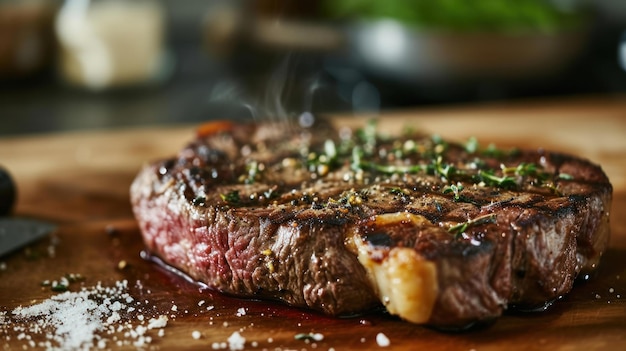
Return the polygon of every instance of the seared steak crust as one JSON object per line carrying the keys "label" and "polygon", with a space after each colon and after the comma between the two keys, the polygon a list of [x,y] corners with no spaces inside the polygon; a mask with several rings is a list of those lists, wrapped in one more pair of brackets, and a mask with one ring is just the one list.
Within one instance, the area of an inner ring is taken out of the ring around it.
{"label": "seared steak crust", "polygon": [[593,271],[608,243],[612,188],[601,168],[583,159],[546,151],[481,149],[474,143],[461,145],[414,133],[393,137],[381,137],[371,124],[358,131],[335,130],[325,124],[304,128],[282,124],[234,125],[223,123],[205,126],[202,133],[175,157],[146,165],[131,186],[131,199],[147,248],[166,262],[219,291],[240,296],[274,299],[334,315],[359,313],[382,305],[405,320],[453,329],[499,316],[508,306],[539,308],[568,292],[577,276]]}

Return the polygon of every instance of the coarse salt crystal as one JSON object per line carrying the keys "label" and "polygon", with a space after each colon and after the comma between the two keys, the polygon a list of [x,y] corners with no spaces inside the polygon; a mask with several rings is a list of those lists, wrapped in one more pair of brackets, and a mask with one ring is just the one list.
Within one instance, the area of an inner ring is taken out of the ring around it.
{"label": "coarse salt crystal", "polygon": [[[117,281],[113,287],[105,287],[99,281],[95,287],[88,288],[83,287],[81,291],[76,292],[68,291],[55,295],[44,301],[27,307],[19,307],[11,311],[10,317],[7,313],[1,314],[2,324],[11,323],[15,331],[23,331],[16,337],[25,341],[24,348],[33,347],[39,347],[51,350],[70,350],[105,349],[111,345],[126,346],[134,345],[140,347],[151,343],[152,337],[145,335],[148,328],[142,325],[134,326],[128,321],[123,320],[129,316],[121,314],[127,311],[123,301],[130,302],[134,300],[124,291],[127,287],[127,281]],[[46,342],[35,343],[32,336],[39,336],[47,338]],[[168,319],[155,321],[155,326],[164,327]],[[143,321],[143,315],[136,318]],[[129,330],[123,334],[124,330]]]}
{"label": "coarse salt crystal", "polygon": [[138,347],[142,347],[146,345],[146,341],[142,336],[135,341],[133,342],[133,346]]}
{"label": "coarse salt crystal", "polygon": [[143,336],[147,330],[147,328],[141,325],[136,327],[135,331],[139,336]]}
{"label": "coarse salt crystal", "polygon": [[245,338],[241,336],[239,332],[233,332],[233,333],[228,339],[228,341],[229,349],[233,351],[243,350],[245,346],[245,342],[246,340]]}
{"label": "coarse salt crystal", "polygon": [[387,347],[390,345],[390,341],[388,337],[384,334],[381,332],[376,335],[376,341],[379,347]]}
{"label": "coarse salt crystal", "polygon": [[168,320],[169,320],[167,316],[163,315],[161,315],[157,318],[152,318],[149,320],[147,328],[150,329],[160,328],[164,328],[167,324]]}
{"label": "coarse salt crystal", "polygon": [[194,330],[192,333],[192,338],[197,340],[201,338],[201,332],[197,330]]}
{"label": "coarse salt crystal", "polygon": [[118,312],[113,312],[107,319],[107,324],[113,324],[119,321],[120,320],[120,316]]}

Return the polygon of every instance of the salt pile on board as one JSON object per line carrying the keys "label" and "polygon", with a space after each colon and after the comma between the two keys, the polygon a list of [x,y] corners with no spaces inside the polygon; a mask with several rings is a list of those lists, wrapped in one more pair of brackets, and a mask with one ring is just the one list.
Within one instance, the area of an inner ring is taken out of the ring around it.
{"label": "salt pile on board", "polygon": [[64,292],[32,306],[15,308],[10,314],[5,312],[0,319],[0,331],[11,329],[18,333],[17,339],[25,341],[24,348],[38,347],[50,350],[88,350],[96,348],[104,349],[113,346],[129,346],[141,347],[151,343],[152,339],[148,330],[164,328],[167,324],[167,316],[159,316],[146,321],[141,313],[140,302],[135,301],[127,292],[127,281],[118,281],[111,287],[105,287],[99,284],[91,288],[85,288],[77,292]]}

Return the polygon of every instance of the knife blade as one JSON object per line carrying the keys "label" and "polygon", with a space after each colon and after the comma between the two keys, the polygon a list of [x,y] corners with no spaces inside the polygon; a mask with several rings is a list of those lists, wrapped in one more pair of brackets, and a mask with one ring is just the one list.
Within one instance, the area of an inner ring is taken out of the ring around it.
{"label": "knife blade", "polygon": [[14,251],[19,248],[38,240],[53,232],[56,228],[56,226],[48,222],[29,218],[0,218],[0,256],[3,256]]}
{"label": "knife blade", "polygon": [[[54,231],[56,227],[48,222],[29,218],[11,217],[0,217],[0,257],[12,252],[21,247],[31,243],[41,238]],[[0,166],[0,216],[9,215],[16,201],[16,188],[15,183],[7,170]]]}

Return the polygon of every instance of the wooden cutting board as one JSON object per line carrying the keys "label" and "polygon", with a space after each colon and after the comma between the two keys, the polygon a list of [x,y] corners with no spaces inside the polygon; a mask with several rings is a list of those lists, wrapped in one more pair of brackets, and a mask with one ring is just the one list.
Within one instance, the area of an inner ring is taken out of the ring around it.
{"label": "wooden cutting board", "polygon": [[[143,333],[143,349],[219,349],[238,346],[227,341],[235,332],[245,339],[245,348],[255,350],[325,350],[380,349],[375,337],[382,332],[389,340],[388,349],[407,350],[423,349],[434,350],[609,350],[626,349],[626,161],[626,95],[565,100],[392,112],[380,117],[380,130],[393,133],[409,125],[459,141],[475,136],[483,143],[495,142],[499,146],[541,147],[580,155],[602,165],[614,185],[614,198],[611,216],[612,240],[596,276],[577,284],[572,292],[542,313],[511,313],[486,326],[463,333],[448,333],[410,324],[379,312],[348,318],[331,318],[269,302],[241,300],[211,292],[141,255],[143,245],[128,202],[128,189],[133,178],[144,162],[173,154],[193,137],[193,126],[62,134],[0,139],[0,164],[11,171],[18,185],[20,195],[14,215],[48,220],[59,226],[54,234],[27,248],[0,258],[0,344],[5,349],[35,349],[45,345],[45,334],[28,330],[37,320],[16,320],[13,314],[15,308],[48,303],[59,293],[40,283],[76,273],[83,277],[69,284],[69,294],[111,286],[125,280],[133,311],[125,313],[123,322],[112,323],[120,329],[112,333],[95,333],[108,341],[101,345],[108,349],[137,349],[138,332]],[[167,326],[142,331],[149,319],[167,316]],[[362,124],[365,118],[335,117],[338,125]]]}

